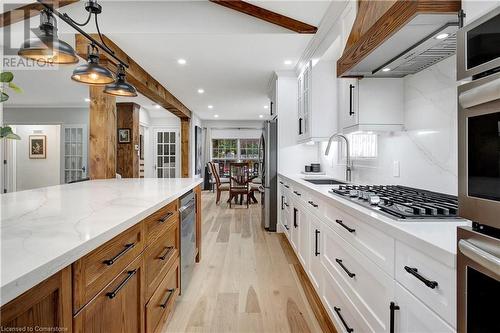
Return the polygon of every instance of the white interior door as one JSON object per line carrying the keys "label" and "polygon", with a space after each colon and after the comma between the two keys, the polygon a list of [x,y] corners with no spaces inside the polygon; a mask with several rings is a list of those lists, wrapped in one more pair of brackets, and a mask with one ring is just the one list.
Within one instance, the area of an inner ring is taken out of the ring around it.
{"label": "white interior door", "polygon": [[157,128],[155,131],[155,158],[154,162],[155,176],[157,178],[174,178],[178,177],[179,153],[179,134],[178,129]]}
{"label": "white interior door", "polygon": [[86,125],[64,125],[63,129],[64,151],[63,170],[64,168],[64,183],[86,178],[88,169],[87,164],[87,152],[88,142],[87,129]]}

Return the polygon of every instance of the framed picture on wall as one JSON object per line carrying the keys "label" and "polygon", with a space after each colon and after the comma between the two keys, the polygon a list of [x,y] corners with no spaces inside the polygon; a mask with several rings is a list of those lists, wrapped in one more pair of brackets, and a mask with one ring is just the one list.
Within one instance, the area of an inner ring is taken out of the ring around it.
{"label": "framed picture on wall", "polygon": [[46,136],[44,135],[32,135],[30,136],[29,137],[29,158],[32,159],[46,159]]}
{"label": "framed picture on wall", "polygon": [[119,128],[118,131],[118,143],[130,143],[131,141],[130,132],[132,131],[128,128]]}

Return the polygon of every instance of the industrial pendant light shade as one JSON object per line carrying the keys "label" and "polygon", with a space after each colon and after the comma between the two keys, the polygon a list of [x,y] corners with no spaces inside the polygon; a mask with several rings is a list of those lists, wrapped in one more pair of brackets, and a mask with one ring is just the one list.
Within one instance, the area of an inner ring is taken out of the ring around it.
{"label": "industrial pendant light shade", "polygon": [[99,55],[96,46],[91,44],[88,51],[88,63],[83,65],[78,66],[73,72],[73,75],[71,76],[72,80],[82,83],[93,85],[104,85],[109,84],[114,82],[115,80],[113,73],[106,68],[99,65]]}
{"label": "industrial pendant light shade", "polygon": [[113,83],[106,85],[104,92],[111,95],[129,97],[133,97],[137,96],[137,93],[135,87],[128,83],[127,83],[125,78],[126,76],[125,72],[125,68],[121,65],[119,65],[117,76],[117,80]]}
{"label": "industrial pendant light shade", "polygon": [[32,38],[25,40],[18,51],[18,55],[25,58],[46,63],[67,64],[73,64],[78,63],[79,60],[73,48],[67,43],[57,38],[57,29],[53,15],[47,10],[40,11],[40,23],[39,30],[40,35],[36,38]]}

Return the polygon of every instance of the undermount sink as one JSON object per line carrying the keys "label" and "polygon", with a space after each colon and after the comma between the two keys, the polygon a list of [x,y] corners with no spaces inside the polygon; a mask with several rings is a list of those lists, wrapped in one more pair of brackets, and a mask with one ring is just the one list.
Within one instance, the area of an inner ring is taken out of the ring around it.
{"label": "undermount sink", "polygon": [[305,181],[318,185],[338,185],[345,184],[347,183],[343,182],[333,179],[304,179]]}

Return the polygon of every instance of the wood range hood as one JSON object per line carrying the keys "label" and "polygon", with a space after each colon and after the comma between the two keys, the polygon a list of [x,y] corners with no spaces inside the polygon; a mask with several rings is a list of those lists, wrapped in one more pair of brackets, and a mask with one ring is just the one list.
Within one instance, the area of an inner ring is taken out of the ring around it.
{"label": "wood range hood", "polygon": [[[454,54],[456,49],[456,38],[455,34],[458,29],[461,1],[447,1],[401,0],[379,1],[358,0],[357,15],[342,56],[337,62],[337,77],[401,77],[418,72]],[[441,39],[435,38],[439,35],[446,36],[446,38]]]}

